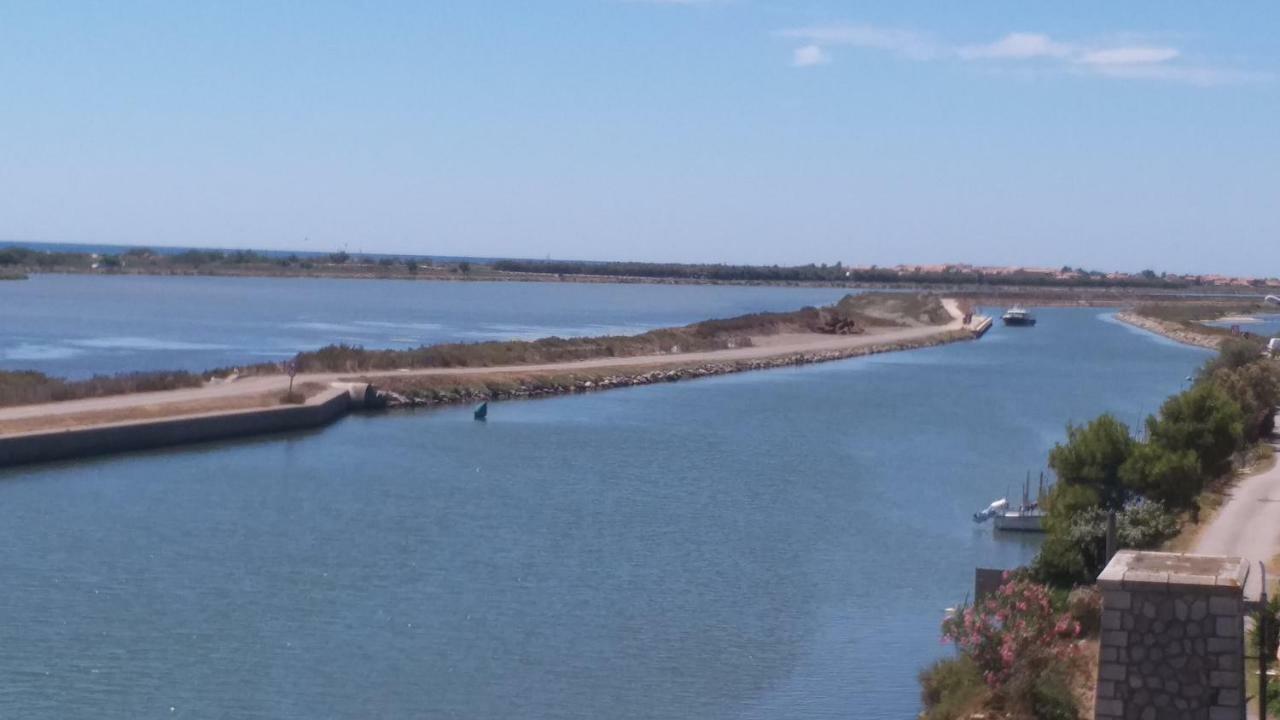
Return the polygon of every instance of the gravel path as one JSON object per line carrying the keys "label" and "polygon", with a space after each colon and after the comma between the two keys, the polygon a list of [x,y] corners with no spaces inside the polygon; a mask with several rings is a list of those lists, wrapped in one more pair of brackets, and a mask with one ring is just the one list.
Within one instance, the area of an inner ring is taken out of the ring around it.
{"label": "gravel path", "polygon": [[[759,343],[749,347],[717,351],[607,358],[571,362],[483,367],[410,369],[358,374],[364,378],[420,376],[483,375],[487,374],[545,372],[558,374],[612,367],[666,366],[674,362],[694,363],[759,359],[805,353],[855,348],[869,345],[917,340],[963,328],[959,306],[955,300],[943,299],[944,304],[954,319],[946,325],[897,328],[875,328],[862,335],[839,336],[818,334],[801,334],[761,337]],[[271,392],[283,393],[289,385],[288,376],[271,375],[212,382],[202,387],[0,408],[0,422],[89,413],[99,419],[104,411],[134,409],[141,406],[181,405],[181,414],[190,414],[192,405],[202,400],[224,401],[241,395],[247,399]],[[295,385],[311,382],[324,384],[352,377],[351,373],[309,373],[296,376]],[[59,426],[66,427],[65,417]]]}
{"label": "gravel path", "polygon": [[[1230,492],[1229,498],[1200,535],[1192,552],[1206,554],[1242,557],[1249,561],[1251,567],[1246,587],[1246,596],[1256,598],[1261,588],[1259,562],[1267,563],[1280,552],[1280,462],[1269,470],[1243,479]],[[1280,451],[1273,438],[1273,447]]]}

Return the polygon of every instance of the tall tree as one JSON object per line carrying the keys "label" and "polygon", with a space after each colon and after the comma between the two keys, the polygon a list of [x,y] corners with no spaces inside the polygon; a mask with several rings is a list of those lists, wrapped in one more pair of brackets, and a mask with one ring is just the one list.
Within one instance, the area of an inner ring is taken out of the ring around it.
{"label": "tall tree", "polygon": [[1101,503],[1108,507],[1119,508],[1125,500],[1125,490],[1120,475],[1120,469],[1132,452],[1135,442],[1128,427],[1111,414],[1104,414],[1082,426],[1068,425],[1066,442],[1055,446],[1049,456],[1049,464],[1055,471],[1061,483],[1086,487],[1096,493]]}
{"label": "tall tree", "polygon": [[1189,450],[1195,453],[1203,476],[1209,478],[1220,476],[1230,469],[1230,459],[1233,453],[1242,446],[1244,438],[1242,409],[1220,387],[1212,383],[1200,383],[1189,390],[1169,398],[1161,408],[1159,417],[1149,417],[1147,421],[1148,434],[1151,442],[1175,452]]}

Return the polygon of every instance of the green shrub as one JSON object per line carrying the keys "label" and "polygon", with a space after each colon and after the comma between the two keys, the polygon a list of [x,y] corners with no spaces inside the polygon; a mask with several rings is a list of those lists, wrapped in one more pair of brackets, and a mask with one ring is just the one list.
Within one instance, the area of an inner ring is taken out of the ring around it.
{"label": "green shrub", "polygon": [[1067,612],[1080,626],[1082,635],[1090,635],[1097,633],[1100,627],[1101,609],[1101,592],[1094,586],[1074,588],[1067,597]]}
{"label": "green shrub", "polygon": [[1084,552],[1067,533],[1049,532],[1030,566],[1030,574],[1037,581],[1057,587],[1072,587],[1079,584],[1092,582],[1095,576],[1093,569],[1097,562],[1087,562]]}
{"label": "green shrub", "polygon": [[1039,720],[1079,720],[1080,712],[1076,698],[1064,677],[1067,673],[1066,669],[1056,670],[1052,669],[1042,672],[1032,684],[1030,701],[1033,717]]}
{"label": "green shrub", "polygon": [[967,717],[988,692],[976,663],[964,656],[954,658],[938,660],[920,673],[921,697],[925,710],[923,717],[927,720],[956,720]]}
{"label": "green shrub", "polygon": [[1258,360],[1264,348],[1263,344],[1259,341],[1242,338],[1228,338],[1223,340],[1219,346],[1218,355],[1204,364],[1199,372],[1199,380],[1208,380],[1219,371],[1224,370],[1230,371],[1248,366]]}
{"label": "green shrub", "polygon": [[1218,387],[1240,407],[1244,424],[1243,429],[1245,441],[1252,443],[1265,436],[1273,430],[1275,407],[1280,404],[1280,367],[1273,361],[1260,359],[1256,355],[1254,361],[1239,367],[1222,367],[1207,376],[1208,381]]}
{"label": "green shrub", "polygon": [[[1095,505],[1078,509],[1066,523],[1060,519],[1051,523],[1041,548],[1031,566],[1032,575],[1036,580],[1057,587],[1071,587],[1078,584],[1092,583],[1105,565],[1107,510]],[[1117,540],[1119,548],[1136,549],[1149,549],[1157,547],[1180,531],[1177,518],[1159,503],[1138,497],[1130,500],[1117,514]]]}
{"label": "green shrub", "polygon": [[1069,682],[1075,673],[1074,659],[1053,653],[1047,646],[1036,646],[1022,655],[1008,680],[995,696],[995,703],[1003,712],[1001,717],[1018,718],[1034,718],[1038,720],[1078,720],[1080,711]]}
{"label": "green shrub", "polygon": [[1141,498],[1136,498],[1127,503],[1125,507],[1117,516],[1117,530],[1118,542],[1122,548],[1141,549],[1153,549],[1177,535],[1180,529],[1177,518],[1158,502]]}
{"label": "green shrub", "polygon": [[[1266,608],[1255,611],[1253,628],[1249,632],[1249,654],[1256,655],[1264,654],[1269,658],[1276,658],[1277,652],[1280,647],[1280,595],[1272,595],[1268,600]],[[1269,614],[1267,637],[1264,639],[1261,632],[1261,616],[1264,612]]]}

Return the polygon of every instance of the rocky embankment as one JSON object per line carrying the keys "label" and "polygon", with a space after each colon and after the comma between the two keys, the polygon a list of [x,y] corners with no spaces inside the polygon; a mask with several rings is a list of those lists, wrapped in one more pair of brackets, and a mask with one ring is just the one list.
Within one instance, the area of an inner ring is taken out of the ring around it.
{"label": "rocky embankment", "polygon": [[921,339],[863,346],[840,350],[798,353],[751,360],[710,362],[629,372],[574,373],[569,375],[537,376],[506,381],[462,378],[447,385],[424,385],[416,378],[379,378],[379,397],[386,407],[425,407],[499,400],[535,398],[695,379],[733,373],[811,364],[868,355],[941,345],[976,338],[975,333],[967,329],[941,333]]}
{"label": "rocky embankment", "polygon": [[1221,342],[1222,337],[1204,333],[1199,333],[1189,329],[1182,324],[1159,320],[1130,312],[1121,312],[1116,314],[1116,319],[1131,325],[1165,337],[1181,343],[1213,350],[1217,350]]}

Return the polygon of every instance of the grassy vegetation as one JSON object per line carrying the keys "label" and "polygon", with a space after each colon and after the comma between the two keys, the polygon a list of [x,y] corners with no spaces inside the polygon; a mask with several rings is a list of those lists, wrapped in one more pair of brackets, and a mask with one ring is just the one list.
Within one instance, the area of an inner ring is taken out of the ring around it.
{"label": "grassy vegetation", "polygon": [[790,313],[761,313],[695,323],[684,327],[656,330],[633,336],[610,336],[566,339],[556,337],[527,341],[440,344],[404,350],[374,350],[348,345],[334,345],[297,355],[296,362],[301,372],[336,372],[349,373],[410,368],[465,368],[564,362],[603,358],[710,351],[752,346],[752,337],[792,333],[859,333],[870,327],[946,324],[951,318],[938,297],[928,294],[894,293],[870,293],[847,296],[831,307],[818,308],[809,307]]}
{"label": "grassy vegetation", "polygon": [[[186,400],[121,406],[71,412],[54,413],[0,420],[0,435],[55,431],[127,422],[143,422],[192,415],[277,408],[286,404],[282,392],[268,391],[263,393],[193,398]],[[328,385],[306,383],[294,389],[299,402],[326,390]]]}
{"label": "grassy vegetation", "polygon": [[[1204,324],[1225,317],[1271,312],[1275,309],[1262,301],[1158,302],[1141,304],[1134,308],[1135,314],[1166,323],[1174,324],[1189,332],[1205,335],[1227,337],[1233,336],[1231,329]],[[1251,337],[1247,324],[1241,328],[1246,337]]]}
{"label": "grassy vegetation", "polygon": [[985,706],[990,701],[990,692],[983,679],[982,672],[974,661],[964,654],[957,657],[939,660],[920,673],[921,699],[926,711],[920,716],[926,720],[956,720],[967,718]]}
{"label": "grassy vegetation", "polygon": [[1268,312],[1272,309],[1261,301],[1234,301],[1162,302],[1140,304],[1135,309],[1135,313],[1156,319],[1171,322],[1186,323],[1210,321],[1229,316]]}
{"label": "grassy vegetation", "polygon": [[96,376],[83,380],[69,380],[48,376],[42,373],[32,371],[0,372],[0,406],[8,406],[68,400],[200,386],[203,381],[201,376],[185,372],[159,372],[129,373],[106,376]]}

